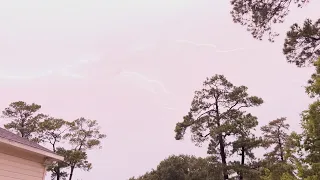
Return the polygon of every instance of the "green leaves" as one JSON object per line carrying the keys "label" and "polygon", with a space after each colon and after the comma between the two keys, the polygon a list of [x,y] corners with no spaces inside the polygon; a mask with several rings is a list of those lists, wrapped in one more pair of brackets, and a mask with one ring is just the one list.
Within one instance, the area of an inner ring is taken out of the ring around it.
{"label": "green leaves", "polygon": [[[282,117],[275,120],[271,121],[266,125],[261,127],[261,131],[263,132],[263,143],[262,145],[267,148],[273,147],[272,148],[273,150],[264,154],[265,158],[266,166],[269,169],[279,165],[280,165],[281,162],[281,167],[285,166],[290,166],[287,162],[286,149],[289,137],[287,133],[289,126],[290,125],[285,123],[286,119]],[[292,173],[292,171],[283,171],[282,173],[289,172],[287,173]]]}
{"label": "green leaves", "polygon": [[231,14],[234,22],[247,27],[247,30],[251,33],[254,38],[262,40],[266,35],[269,41],[274,42],[274,38],[278,36],[279,34],[273,30],[273,26],[277,24],[285,22],[285,17],[289,14],[289,10],[292,5],[295,4],[299,7],[304,6],[309,0],[294,0],[296,1],[289,0],[274,0],[270,1],[260,0],[231,0],[232,9]]}
{"label": "green leaves", "polygon": [[279,163],[270,164],[268,168],[264,168],[261,174],[260,178],[263,180],[298,180],[296,176],[293,173],[293,166],[283,162],[277,162]]}
{"label": "green leaves", "polygon": [[[251,151],[258,144],[258,139],[251,135],[251,131],[258,123],[256,118],[250,114],[246,114],[245,109],[248,108],[261,105],[264,101],[260,98],[255,96],[250,96],[247,92],[248,87],[242,86],[235,86],[222,75],[214,75],[214,76],[205,80],[202,89],[195,92],[195,95],[192,101],[190,110],[187,115],[183,117],[183,121],[176,124],[175,132],[176,134],[175,138],[178,140],[182,139],[187,129],[190,129],[191,135],[191,139],[197,146],[201,146],[204,141],[209,141],[208,153],[221,160],[221,162],[223,169],[224,179],[228,178],[228,173],[227,171],[228,165],[227,161],[228,155],[232,155],[233,153],[243,151],[242,156],[254,157]],[[237,138],[234,142],[229,142],[228,136]],[[233,150],[227,147],[233,144]],[[245,166],[243,160],[241,166]]]}
{"label": "green leaves", "polygon": [[67,139],[69,144],[72,145],[72,149],[63,151],[65,159],[65,161],[68,165],[69,168],[70,166],[69,180],[71,180],[75,168],[81,169],[85,171],[89,171],[92,167],[92,165],[87,159],[87,155],[86,151],[92,149],[96,147],[100,147],[101,141],[107,135],[100,133],[100,128],[96,120],[92,120],[81,117],[81,118],[75,120],[68,124],[69,128],[68,132],[64,136],[64,138]]}
{"label": "green leaves", "polygon": [[[270,1],[262,0],[231,0],[232,9],[231,14],[234,22],[246,27],[249,32],[250,32],[255,39],[263,40],[267,35],[268,41],[274,42],[274,40],[279,34],[273,30],[273,26],[280,23],[283,23],[290,11],[290,8],[295,6],[302,7],[307,4],[308,4],[309,0],[274,0]],[[310,19],[306,19],[303,25],[300,27],[297,23],[293,24],[288,32],[287,31],[282,53],[286,56],[287,62],[296,64],[299,68],[313,63],[320,55],[320,18],[314,22]]]}
{"label": "green leaves", "polygon": [[137,178],[131,178],[131,180],[221,180],[222,178],[221,163],[217,162],[215,158],[211,157],[205,158],[199,158],[192,156],[184,155],[174,156],[174,155],[167,158],[160,162],[156,169],[146,173],[146,174]]}
{"label": "green leaves", "polygon": [[68,132],[64,137],[69,140],[70,144],[72,144],[73,145],[75,150],[84,151],[99,146],[101,142],[100,140],[106,137],[106,135],[100,133],[100,128],[96,120],[94,120],[86,119],[82,117],[80,118],[75,120],[71,123],[70,124],[70,128]]}
{"label": "green leaves", "polygon": [[[65,121],[61,119],[48,118],[39,124],[39,138],[44,142],[49,142],[52,146],[54,151],[65,158],[64,162],[60,162],[54,165],[50,168],[48,170],[52,172],[52,178],[57,178],[57,179],[69,176],[69,179],[71,180],[73,175],[74,169],[78,168],[85,171],[88,171],[92,169],[92,164],[88,160],[87,151],[96,147],[100,147],[101,140],[107,136],[101,133],[100,132],[100,128],[96,120],[91,120],[83,118],[80,118],[70,122]],[[57,145],[63,146],[65,144],[60,142],[63,138],[66,142],[68,146],[72,145],[72,149],[66,149],[62,147],[57,147]],[[68,173],[63,169],[70,168],[70,173]]]}
{"label": "green leaves", "polygon": [[[266,147],[274,146],[274,150],[266,154],[267,162],[277,162],[271,165],[277,167],[274,169],[267,167],[265,173],[261,178],[265,180],[275,179],[284,180],[290,180],[299,178],[309,180],[319,179],[320,168],[318,168],[320,160],[320,115],[320,104],[319,100],[320,90],[320,59],[316,59],[320,57],[320,19],[313,21],[310,19],[306,19],[303,25],[293,24],[288,32],[287,32],[283,48],[283,54],[286,56],[287,62],[296,64],[299,67],[303,67],[313,63],[316,71],[311,77],[306,88],[306,93],[312,98],[317,98],[317,100],[309,106],[309,109],[303,112],[301,124],[304,132],[301,134],[292,133],[289,137],[285,131],[289,129],[289,125],[283,123],[284,119],[281,118],[271,122],[269,125],[265,126],[261,129],[264,133],[264,138],[263,145]],[[289,12],[290,7],[295,4],[301,7],[309,2],[308,0],[274,0],[270,1],[260,0],[230,0],[233,7],[231,12],[234,22],[247,27],[247,30],[251,32],[254,38],[262,40],[267,34],[269,41],[273,42],[278,33],[273,30],[273,25],[279,23],[283,23]],[[292,172],[293,167],[297,169],[298,174],[294,176]],[[274,173],[279,170],[280,174]],[[284,166],[291,167],[286,169]],[[279,165],[279,157],[281,161]]]}
{"label": "green leaves", "polygon": [[[203,83],[204,87],[201,91],[196,91],[191,106],[189,113],[184,117],[182,122],[177,123],[175,130],[176,134],[176,139],[179,140],[183,138],[186,129],[190,127],[192,133],[192,137],[195,143],[201,143],[206,140],[206,136],[208,138],[211,131],[211,136],[213,136],[217,133],[227,133],[224,127],[231,125],[230,122],[235,119],[241,116],[241,109],[256,106],[258,106],[263,103],[262,99],[255,96],[250,96],[246,93],[247,89],[245,86],[235,86],[231,83],[222,75],[216,75],[208,79]],[[204,134],[206,132],[209,134]]]}
{"label": "green leaves", "polygon": [[318,60],[314,62],[315,71],[317,71],[311,75],[311,79],[309,80],[308,81],[308,86],[306,86],[306,92],[311,98],[318,97],[319,97],[320,93],[320,58],[318,58]]}
{"label": "green leaves", "polygon": [[83,151],[75,150],[67,150],[63,148],[59,148],[59,149],[58,153],[63,156],[64,156],[65,159],[64,162],[66,165],[66,167],[71,166],[75,166],[73,167],[79,168],[85,171],[88,171],[92,169],[92,164],[88,162],[88,160],[87,153]]}
{"label": "green leaves", "polygon": [[56,144],[61,142],[62,139],[65,134],[68,130],[69,129],[68,122],[62,119],[57,119],[52,117],[48,117],[43,121],[38,123],[37,136],[38,141],[44,143],[48,143],[53,146],[52,147],[54,152],[56,151]]}
{"label": "green leaves", "polygon": [[299,169],[299,176],[303,178],[310,179],[315,179],[319,177],[320,177],[320,132],[319,134],[320,126],[320,115],[319,117],[320,111],[320,101],[316,100],[315,102],[309,105],[309,109],[303,112],[302,115],[302,123],[301,123],[303,130],[300,141],[302,142],[300,146],[303,150],[305,154],[302,162]]}
{"label": "green leaves", "polygon": [[320,55],[320,18],[315,22],[307,18],[304,23],[302,28],[296,23],[291,26],[291,29],[287,32],[287,36],[284,43],[283,52],[286,57],[288,62],[296,64],[299,67],[305,66],[311,64],[313,64]]}
{"label": "green leaves", "polygon": [[[31,105],[21,101],[11,103],[2,113],[4,118],[12,120],[3,126],[6,128],[18,133],[23,137],[33,140],[39,143],[47,144],[51,145],[53,151],[59,155],[63,156],[65,160],[62,162],[57,162],[48,167],[47,170],[51,172],[51,178],[59,180],[66,179],[67,177],[71,180],[75,167],[87,171],[92,170],[92,164],[88,161],[87,150],[89,150],[97,147],[101,147],[101,140],[105,138],[105,134],[100,133],[100,128],[97,121],[83,118],[83,117],[70,122],[38,113],[41,107],[42,106],[32,103]],[[70,172],[66,172],[69,168]]]}
{"label": "green leaves", "polygon": [[[232,17],[234,22],[242,25],[247,27],[247,30],[251,33],[253,37],[257,39],[262,40],[264,36],[268,36],[269,41],[273,42],[275,37],[279,35],[279,34],[275,32],[272,28],[273,25],[279,23],[283,23],[285,18],[288,14],[290,5],[294,3],[290,0],[275,0],[271,1],[259,0],[231,0],[231,4],[233,8],[231,12]],[[299,5],[307,0],[296,0],[295,3],[299,3]]]}
{"label": "green leaves", "polygon": [[28,104],[22,101],[12,102],[2,113],[4,118],[11,120],[12,121],[4,125],[5,128],[14,132],[20,134],[21,137],[27,138],[31,140],[34,138],[34,135],[37,130],[39,122],[47,116],[45,115],[37,112],[40,110],[41,106],[33,103],[32,104]]}

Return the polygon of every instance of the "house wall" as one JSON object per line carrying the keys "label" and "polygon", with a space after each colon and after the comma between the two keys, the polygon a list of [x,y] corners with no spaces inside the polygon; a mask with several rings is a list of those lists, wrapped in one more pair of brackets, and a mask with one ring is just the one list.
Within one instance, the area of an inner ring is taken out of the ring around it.
{"label": "house wall", "polygon": [[45,166],[43,165],[44,159],[45,158],[40,156],[24,150],[20,149],[14,148],[5,144],[0,143],[0,180],[44,180],[45,176]]}

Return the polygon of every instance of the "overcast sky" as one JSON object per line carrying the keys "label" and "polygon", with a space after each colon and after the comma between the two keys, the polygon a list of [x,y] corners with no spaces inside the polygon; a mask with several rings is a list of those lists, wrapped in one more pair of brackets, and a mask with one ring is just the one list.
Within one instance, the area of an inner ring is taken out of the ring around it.
{"label": "overcast sky", "polygon": [[294,131],[299,129],[299,113],[307,107],[310,101],[304,92],[304,87],[312,69],[300,69],[287,63],[282,52],[283,36],[293,22],[301,23],[306,17],[318,18],[320,2],[312,1],[310,5],[303,9],[294,9],[284,24],[276,27],[282,36],[278,37],[276,43],[254,40],[244,27],[232,23],[229,1],[204,0],[200,1],[176,0],[146,1],[148,0],[122,1],[112,0],[68,1],[64,0],[46,1],[42,0],[12,1],[2,0],[0,8],[0,91],[1,95],[0,108],[4,110],[11,102],[21,100],[30,103],[34,102],[43,105],[42,111],[56,117],[73,120],[81,116],[97,120],[108,137],[103,142],[103,149],[90,151],[89,156],[94,168],[89,172],[75,171],[75,179],[84,180],[90,179],[101,180],[125,180],[132,176],[140,175],[153,168],[163,159],[172,154],[192,154],[202,156],[206,155],[206,147],[200,148],[193,146],[188,136],[182,141],[175,141],[174,134],[175,125],[188,112],[194,91],[201,88],[202,83],[206,77],[216,74],[224,74],[234,85],[246,85],[252,95],[261,96],[266,103],[252,111],[259,119],[261,126],[278,117],[287,117]]}

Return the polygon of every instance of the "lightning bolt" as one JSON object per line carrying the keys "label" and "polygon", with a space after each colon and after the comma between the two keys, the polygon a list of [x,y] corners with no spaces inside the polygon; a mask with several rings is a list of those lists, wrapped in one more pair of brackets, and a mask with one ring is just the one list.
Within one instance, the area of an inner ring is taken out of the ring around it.
{"label": "lightning bolt", "polygon": [[172,111],[177,110],[175,108],[167,106],[164,106],[165,109]]}
{"label": "lightning bolt", "polygon": [[[146,82],[147,83],[156,85],[160,87],[163,93],[168,94],[172,94],[172,93],[168,91],[163,83],[157,80],[151,79],[150,79],[144,75],[140,73],[131,71],[127,71],[123,69],[121,69],[119,73],[120,75],[128,77],[137,77],[142,80]],[[170,111],[174,111],[176,109],[172,107],[171,108],[168,104],[164,104],[160,102],[156,103],[163,108]],[[147,90],[154,94],[159,94],[159,92],[158,92],[153,89],[154,90]]]}
{"label": "lightning bolt", "polygon": [[[167,94],[171,94],[171,92],[169,92],[166,88],[163,83],[157,80],[150,79],[147,77],[141,74],[142,73],[128,71],[124,70],[121,70],[120,73],[120,75],[123,75],[128,77],[132,76],[130,77],[137,77],[148,83],[157,85],[161,88],[163,92]],[[152,92],[151,90],[152,93],[157,94],[157,92],[153,90]]]}
{"label": "lightning bolt", "polygon": [[207,47],[216,48],[218,47],[214,44],[199,44],[191,41],[185,40],[176,40],[177,43],[181,43],[190,44],[200,47]]}
{"label": "lightning bolt", "polygon": [[181,43],[193,45],[199,47],[208,47],[216,49],[215,52],[220,53],[225,53],[232,52],[236,51],[245,50],[245,48],[239,48],[226,50],[222,50],[217,48],[217,45],[213,44],[209,44],[205,43],[206,44],[201,43],[203,44],[199,43],[196,43],[192,41],[186,40],[176,40],[176,43]]}

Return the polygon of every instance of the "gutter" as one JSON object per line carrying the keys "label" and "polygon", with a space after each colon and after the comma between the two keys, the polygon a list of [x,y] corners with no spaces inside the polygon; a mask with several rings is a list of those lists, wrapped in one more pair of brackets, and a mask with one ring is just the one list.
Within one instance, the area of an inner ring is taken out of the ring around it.
{"label": "gutter", "polygon": [[64,159],[64,157],[56,154],[45,151],[32,147],[13,141],[0,137],[0,142],[14,147],[26,150],[31,152],[37,154],[44,156],[47,158],[51,159],[53,161],[63,161]]}

